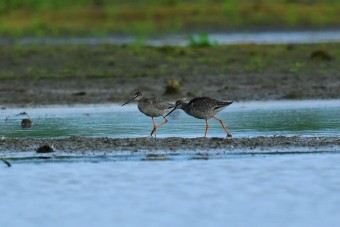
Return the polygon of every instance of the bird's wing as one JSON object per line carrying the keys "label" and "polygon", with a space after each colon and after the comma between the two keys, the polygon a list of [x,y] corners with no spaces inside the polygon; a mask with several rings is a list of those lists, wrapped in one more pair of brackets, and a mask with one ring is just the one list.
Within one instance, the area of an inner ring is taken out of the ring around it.
{"label": "bird's wing", "polygon": [[153,98],[149,100],[152,102],[152,106],[153,104],[157,109],[162,110],[168,109],[174,107],[174,105],[166,102],[159,98]]}
{"label": "bird's wing", "polygon": [[214,99],[212,99],[215,104],[215,108],[214,109],[224,108],[225,107],[233,103],[229,101],[222,101]]}
{"label": "bird's wing", "polygon": [[195,98],[190,101],[189,104],[190,107],[192,112],[196,111],[204,113],[205,112],[209,110],[212,105],[214,105],[214,103],[212,103],[212,99],[211,99],[207,97],[197,97],[199,98]]}

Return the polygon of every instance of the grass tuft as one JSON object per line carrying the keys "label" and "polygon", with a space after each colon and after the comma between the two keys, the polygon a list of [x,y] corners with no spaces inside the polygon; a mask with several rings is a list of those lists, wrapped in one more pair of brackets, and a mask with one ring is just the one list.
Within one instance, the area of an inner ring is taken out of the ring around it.
{"label": "grass tuft", "polygon": [[192,35],[188,37],[188,46],[191,47],[215,47],[219,45],[217,41],[215,40],[211,40],[208,35],[209,34],[203,33],[202,33],[197,36],[198,35]]}

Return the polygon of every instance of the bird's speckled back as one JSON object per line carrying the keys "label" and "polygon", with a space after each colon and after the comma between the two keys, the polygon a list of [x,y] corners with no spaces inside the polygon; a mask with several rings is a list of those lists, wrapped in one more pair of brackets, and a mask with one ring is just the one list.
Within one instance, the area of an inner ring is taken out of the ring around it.
{"label": "bird's speckled back", "polygon": [[163,116],[168,110],[169,109],[174,107],[174,105],[166,102],[161,99],[156,97],[154,98],[150,98],[142,97],[138,102],[138,109],[143,113],[148,116],[153,117]]}
{"label": "bird's speckled back", "polygon": [[199,97],[191,100],[187,105],[183,106],[183,110],[188,114],[194,117],[201,119],[209,119],[227,106],[231,104],[232,102],[221,101],[217,100],[207,97]]}

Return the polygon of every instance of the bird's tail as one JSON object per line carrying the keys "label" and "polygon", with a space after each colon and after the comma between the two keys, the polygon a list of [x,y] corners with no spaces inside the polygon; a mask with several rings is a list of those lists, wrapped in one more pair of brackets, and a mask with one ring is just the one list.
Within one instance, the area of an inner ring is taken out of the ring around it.
{"label": "bird's tail", "polygon": [[220,101],[216,103],[220,106],[228,106],[232,104],[234,102],[230,101]]}

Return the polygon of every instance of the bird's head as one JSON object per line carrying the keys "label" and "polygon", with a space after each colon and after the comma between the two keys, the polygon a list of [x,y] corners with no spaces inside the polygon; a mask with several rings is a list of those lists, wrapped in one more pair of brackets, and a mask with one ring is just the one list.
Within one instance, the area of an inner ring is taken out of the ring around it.
{"label": "bird's head", "polygon": [[177,100],[179,101],[176,101],[174,108],[168,113],[165,115],[165,117],[171,114],[174,110],[178,109],[182,109],[185,103],[185,102],[181,100]]}
{"label": "bird's head", "polygon": [[137,100],[138,100],[143,96],[142,92],[139,91],[135,92],[134,96],[128,101],[121,105],[123,106],[127,104],[132,101]]}

